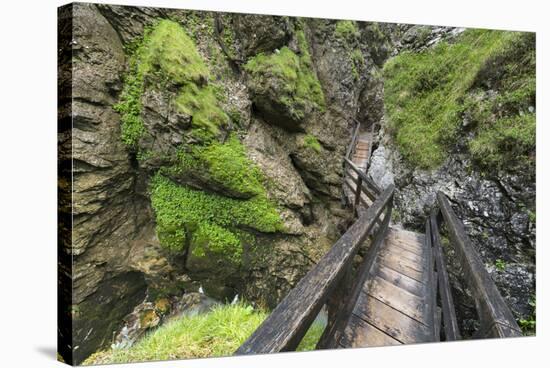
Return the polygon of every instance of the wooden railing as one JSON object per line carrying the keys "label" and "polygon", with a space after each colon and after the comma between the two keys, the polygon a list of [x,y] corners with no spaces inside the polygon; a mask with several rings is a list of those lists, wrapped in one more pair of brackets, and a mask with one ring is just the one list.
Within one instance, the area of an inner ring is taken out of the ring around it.
{"label": "wooden railing", "polygon": [[[513,315],[484,266],[480,256],[472,244],[464,229],[463,225],[454,212],[447,198],[442,192],[437,192],[437,199],[440,211],[446,225],[449,236],[464,275],[467,286],[474,299],[480,327],[474,336],[478,338],[495,337],[511,337],[522,336],[522,332],[515,320]],[[442,249],[440,240],[438,220],[439,210],[431,215],[426,225],[427,237],[431,239],[437,276],[439,296],[443,317],[443,335],[445,340],[456,340],[461,338],[458,325],[447,272],[445,256]]]}
{"label": "wooden railing", "polygon": [[[360,288],[371,268],[377,251],[385,236],[390,221],[394,188],[392,184],[382,192],[374,202],[353,224],[332,247],[326,255],[312,268],[277,306],[269,316],[235,353],[240,354],[268,353],[295,350],[325,303],[328,308],[328,324],[318,344],[318,348],[329,347],[340,332],[342,326],[351,314],[351,309],[359,294]],[[371,233],[385,211],[384,219],[374,234],[374,239],[359,269],[353,278],[353,260],[360,246]],[[360,194],[365,188],[360,183],[356,189]]]}

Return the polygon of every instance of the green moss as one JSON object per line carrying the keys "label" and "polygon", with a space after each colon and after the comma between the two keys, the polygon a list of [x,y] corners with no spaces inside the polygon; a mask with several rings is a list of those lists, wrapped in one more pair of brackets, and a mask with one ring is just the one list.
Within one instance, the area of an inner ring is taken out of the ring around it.
{"label": "green moss", "polygon": [[358,49],[354,49],[350,54],[350,60],[352,68],[352,76],[353,74],[355,80],[358,80],[360,76],[359,71],[363,68],[365,64],[364,59],[362,52]]}
{"label": "green moss", "polygon": [[188,240],[194,240],[204,245],[206,240],[214,251],[230,251],[227,255],[228,259],[234,260],[241,250],[240,245],[237,241],[239,229],[251,228],[257,231],[269,233],[278,231],[283,229],[283,225],[275,206],[269,201],[264,193],[247,200],[239,200],[201,191],[178,185],[158,173],[151,181],[151,195],[152,205],[155,212],[157,227],[157,234],[162,245],[167,248],[176,251],[184,250]]}
{"label": "green moss", "polygon": [[336,23],[335,32],[335,36],[340,39],[345,40],[349,42],[354,40],[359,37],[359,32],[356,21],[346,20],[341,20]]}
{"label": "green moss", "polygon": [[218,225],[210,223],[201,223],[193,235],[192,242],[194,246],[192,251],[194,256],[199,257],[205,257],[209,255],[209,253],[222,256],[235,264],[239,264],[242,256],[242,247],[239,239],[236,234]]}
{"label": "green moss", "polygon": [[179,24],[170,20],[161,20],[144,32],[144,36],[140,41],[130,44],[127,49],[131,54],[129,60],[129,72],[126,76],[119,103],[115,104],[115,109],[121,113],[121,136],[124,143],[130,148],[136,150],[140,138],[146,132],[141,117],[142,106],[141,99],[146,83],[151,84],[160,89],[166,88],[167,84],[181,86],[179,95],[176,101],[176,106],[183,112],[193,116],[192,123],[194,129],[198,130],[197,137],[211,136],[218,134],[218,128],[225,125],[229,120],[226,114],[219,108],[215,87],[207,84],[211,74],[197,50],[193,41],[185,32]]}
{"label": "green moss", "polygon": [[316,110],[324,111],[325,107],[324,95],[320,84],[312,68],[311,56],[304,31],[300,29],[297,33],[298,45],[300,49],[300,56],[285,46],[279,51],[269,55],[261,53],[250,59],[245,66],[245,70],[249,72],[256,85],[261,86],[265,85],[266,80],[273,78],[277,81],[276,85],[280,86],[279,97],[279,102],[287,108],[292,118],[298,121],[304,118],[307,106],[311,106]]}
{"label": "green moss", "polygon": [[198,131],[195,135],[196,138],[201,138],[202,134],[206,134],[210,133],[216,136],[219,132],[219,127],[226,126],[229,120],[227,114],[220,108],[218,103],[219,99],[216,90],[213,86],[208,86],[200,87],[195,84],[186,84],[180,91],[180,93],[176,100],[176,105],[180,111],[193,117],[192,122],[194,129]]}
{"label": "green moss", "polygon": [[315,136],[311,134],[307,134],[304,138],[304,146],[309,148],[315,151],[315,152],[320,153],[322,148],[321,145]]}
{"label": "green moss", "polygon": [[518,323],[522,330],[525,336],[526,335],[535,335],[536,333],[536,297],[533,295],[530,299],[528,304],[532,307],[533,312],[526,318],[523,318],[518,321]]}
{"label": "green moss", "polygon": [[[467,108],[467,95],[487,77],[487,69],[493,68],[494,60],[499,58],[511,70],[518,69],[519,63],[514,60],[507,60],[503,55],[510,54],[512,46],[522,34],[514,32],[479,30],[469,30],[464,32],[456,43],[452,44],[441,42],[435,48],[419,53],[405,52],[387,62],[384,68],[385,84],[385,104],[389,116],[390,126],[394,133],[396,142],[406,160],[415,165],[425,168],[434,167],[442,163],[449,149],[460,138],[462,117]],[[490,134],[495,133],[500,141],[487,149],[498,152],[494,159],[502,161],[503,148],[507,145],[503,141],[527,138],[517,135],[515,128],[519,124],[529,125],[535,120],[525,120],[521,123],[516,118],[479,129],[479,144],[471,143],[474,156],[484,155],[481,142],[487,142]],[[526,93],[512,93],[514,83],[524,83],[517,81],[502,85],[502,98],[507,100],[522,99]],[[501,135],[495,131],[504,129],[509,131]],[[525,134],[529,140],[532,136],[530,132]],[[534,73],[534,68],[530,68],[530,73]],[[496,79],[506,75],[501,73]]]}
{"label": "green moss", "polygon": [[247,156],[244,147],[235,134],[231,134],[225,143],[214,141],[207,145],[199,146],[193,146],[189,151],[181,150],[178,156],[179,162],[170,170],[181,175],[187,173],[199,173],[209,179],[233,192],[242,194],[245,196],[251,196],[265,194],[263,183],[263,176],[261,172]]}

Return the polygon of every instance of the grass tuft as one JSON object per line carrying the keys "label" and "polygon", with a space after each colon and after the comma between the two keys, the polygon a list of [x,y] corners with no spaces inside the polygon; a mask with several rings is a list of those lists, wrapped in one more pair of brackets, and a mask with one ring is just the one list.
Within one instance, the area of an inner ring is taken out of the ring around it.
{"label": "grass tuft", "polygon": [[[268,315],[266,311],[254,309],[250,306],[243,303],[238,303],[234,305],[219,305],[208,313],[185,317],[170,321],[147,335],[130,348],[104,351],[93,354],[82,364],[86,365],[123,363],[164,360],[215,357],[232,355],[260,325]],[[306,351],[313,350],[324,329],[324,325],[315,322],[310,328],[296,351]]]}
{"label": "grass tuft", "polygon": [[321,145],[315,136],[311,134],[307,134],[304,138],[304,146],[309,148],[318,153],[320,153],[322,148]]}

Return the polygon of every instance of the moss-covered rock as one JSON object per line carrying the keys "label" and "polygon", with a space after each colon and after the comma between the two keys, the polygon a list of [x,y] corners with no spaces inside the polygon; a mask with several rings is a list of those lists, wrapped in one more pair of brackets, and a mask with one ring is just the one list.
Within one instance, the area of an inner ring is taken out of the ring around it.
{"label": "moss-covered rock", "polygon": [[[283,224],[275,207],[267,198],[265,191],[248,200],[234,199],[181,186],[158,174],[153,179],[151,185],[151,198],[157,222],[157,234],[162,245],[172,250],[180,252],[188,251],[188,268],[195,272],[214,271],[221,277],[231,274],[240,267],[244,244],[253,241],[251,235],[247,235],[243,230],[248,229],[265,233],[271,233],[283,230]],[[227,272],[221,272],[223,267]]]}
{"label": "moss-covered rock", "polygon": [[247,156],[243,145],[235,134],[231,134],[223,144],[215,140],[206,145],[196,145],[182,148],[178,154],[178,159],[176,164],[162,171],[179,183],[190,185],[197,188],[207,187],[211,190],[230,197],[247,199],[260,194],[264,193],[261,171],[257,168]]}
{"label": "moss-covered rock", "polygon": [[[170,20],[161,20],[146,30],[142,39],[136,40],[130,49],[129,67],[120,101],[114,108],[121,114],[122,125],[121,130],[122,141],[133,151],[154,150],[153,145],[168,147],[181,143],[185,139],[181,127],[190,126],[189,131],[185,134],[188,138],[200,140],[217,136],[222,128],[228,124],[229,118],[220,107],[216,93],[216,87],[211,84],[209,70],[198,51],[193,41],[178,23]],[[166,126],[160,131],[179,133],[180,137],[167,136],[158,143],[158,135],[154,125],[155,119],[144,119],[143,115],[152,111],[163,118],[164,123],[168,122],[172,126]],[[154,97],[143,100],[146,93]]]}
{"label": "moss-covered rock", "polygon": [[250,57],[262,52],[267,53],[271,53],[274,49],[279,49],[286,45],[290,39],[292,34],[292,25],[288,17],[283,17],[260,15],[239,15],[233,17],[233,23],[236,34],[242,46],[244,57]]}
{"label": "moss-covered rock", "polygon": [[267,121],[290,130],[302,130],[301,124],[305,117],[315,111],[323,111],[325,107],[324,94],[313,68],[308,44],[303,31],[297,31],[297,40],[300,51],[299,55],[286,46],[270,54],[261,53],[250,59],[245,66],[245,70],[249,73],[248,83],[253,95],[253,100],[260,113],[264,115]]}

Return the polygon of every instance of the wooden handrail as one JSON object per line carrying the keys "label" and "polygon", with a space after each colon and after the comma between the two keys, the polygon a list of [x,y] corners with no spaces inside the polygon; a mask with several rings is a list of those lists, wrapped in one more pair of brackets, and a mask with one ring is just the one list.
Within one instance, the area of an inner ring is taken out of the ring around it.
{"label": "wooden handrail", "polygon": [[355,147],[356,142],[358,134],[361,124],[360,122],[354,119],[356,122],[356,126],[353,133],[351,142],[350,143],[346,152],[346,158],[349,158]]}
{"label": "wooden handrail", "polygon": [[388,203],[385,216],[376,232],[376,234],[364,257],[362,262],[358,269],[353,281],[346,299],[340,303],[342,307],[338,312],[332,326],[328,326],[318,344],[317,345],[318,348],[336,348],[338,342],[342,336],[351,316],[356,303],[363,288],[366,279],[372,271],[378,253],[387,233],[391,219],[392,205],[392,198]]}
{"label": "wooden handrail", "polygon": [[336,287],[344,274],[350,267],[359,247],[367,237],[373,228],[377,219],[393,198],[394,186],[390,185],[380,196],[359,218],[333,246],[325,256],[309,271],[277,306],[269,316],[249,338],[239,348],[235,354],[270,353],[274,352],[295,350],[320,310]]}
{"label": "wooden handrail", "polygon": [[451,239],[456,252],[459,257],[466,281],[475,301],[477,313],[481,323],[480,330],[478,336],[483,337],[509,337],[522,336],[522,332],[515,320],[513,315],[484,266],[482,262],[479,254],[475,249],[465,231],[462,223],[457,217],[452,208],[447,197],[441,192],[437,192],[437,199]]}
{"label": "wooden handrail", "polygon": [[429,219],[430,225],[430,234],[432,242],[435,261],[438,277],[438,288],[441,301],[443,316],[443,321],[445,340],[450,341],[460,340],[461,339],[450,284],[445,259],[442,250],[438,224],[437,221],[436,213],[432,213]]}
{"label": "wooden handrail", "polygon": [[368,187],[377,195],[379,195],[382,191],[380,187],[370,178],[369,178],[367,174],[355,165],[352,161],[347,158],[344,158],[345,163],[361,178],[363,182],[365,182]]}

